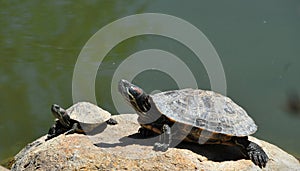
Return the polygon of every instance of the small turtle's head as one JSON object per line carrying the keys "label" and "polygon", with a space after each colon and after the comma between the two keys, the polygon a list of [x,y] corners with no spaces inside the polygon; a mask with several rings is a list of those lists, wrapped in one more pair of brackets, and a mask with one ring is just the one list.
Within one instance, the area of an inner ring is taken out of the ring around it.
{"label": "small turtle's head", "polygon": [[54,117],[58,119],[60,123],[66,127],[70,127],[71,123],[70,125],[70,118],[66,111],[67,110],[65,110],[58,105],[57,104],[53,104],[51,107],[51,111]]}
{"label": "small turtle's head", "polygon": [[122,80],[124,79],[120,80],[118,87],[119,91],[127,102],[129,102],[134,109],[139,113],[145,113],[150,110],[151,106],[149,100],[149,95],[146,94],[142,89],[137,86],[133,84],[132,84],[126,80]]}

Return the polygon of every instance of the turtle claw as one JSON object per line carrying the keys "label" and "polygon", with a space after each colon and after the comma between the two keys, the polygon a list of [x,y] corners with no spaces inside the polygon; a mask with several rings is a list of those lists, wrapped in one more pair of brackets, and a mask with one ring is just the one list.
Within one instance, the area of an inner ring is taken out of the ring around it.
{"label": "turtle claw", "polygon": [[249,157],[253,162],[253,163],[257,165],[261,168],[265,167],[267,162],[268,162],[269,159],[267,155],[260,146],[253,142],[250,142],[250,143],[246,149]]}
{"label": "turtle claw", "polygon": [[161,151],[164,152],[168,150],[169,144],[159,143],[158,142],[154,144],[153,150],[157,151]]}

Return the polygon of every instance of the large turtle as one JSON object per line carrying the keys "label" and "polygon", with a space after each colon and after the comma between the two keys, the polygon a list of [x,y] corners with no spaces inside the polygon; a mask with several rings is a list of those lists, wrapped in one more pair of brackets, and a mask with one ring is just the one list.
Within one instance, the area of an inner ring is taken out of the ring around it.
{"label": "large turtle", "polygon": [[[141,124],[140,132],[145,135],[154,132],[158,134],[161,134],[159,142],[154,144],[154,150],[165,151],[167,150],[174,136],[179,137],[186,141],[202,144],[220,144],[236,146],[240,146],[245,151],[245,155],[260,167],[265,167],[269,158],[260,146],[253,142],[249,141],[247,136],[252,134],[257,131],[257,127],[252,119],[247,115],[246,111],[236,104],[229,98],[221,95],[212,91],[208,91],[197,89],[187,89],[167,91],[151,95],[146,94],[142,89],[125,80],[121,80],[118,87],[121,94],[131,105],[136,111],[139,116],[137,121]],[[173,131],[172,126],[175,126],[175,122],[177,126],[181,124],[183,126],[178,129]]]}
{"label": "large turtle", "polygon": [[62,108],[58,105],[54,103],[51,107],[51,111],[54,116],[56,119],[55,124],[50,128],[48,133],[47,140],[48,140],[61,134],[69,134],[77,132],[78,133],[84,133],[92,131],[97,127],[105,123],[112,125],[118,124],[116,123],[118,122],[111,118],[111,114],[108,112],[91,103],[87,102],[80,102],[75,104],[66,110]]}

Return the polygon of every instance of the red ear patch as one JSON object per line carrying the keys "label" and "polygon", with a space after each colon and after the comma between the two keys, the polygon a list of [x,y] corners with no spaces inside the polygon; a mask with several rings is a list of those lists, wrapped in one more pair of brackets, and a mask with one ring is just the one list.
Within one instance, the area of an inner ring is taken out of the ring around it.
{"label": "red ear patch", "polygon": [[138,94],[142,94],[143,92],[143,90],[137,87],[132,87],[133,90]]}

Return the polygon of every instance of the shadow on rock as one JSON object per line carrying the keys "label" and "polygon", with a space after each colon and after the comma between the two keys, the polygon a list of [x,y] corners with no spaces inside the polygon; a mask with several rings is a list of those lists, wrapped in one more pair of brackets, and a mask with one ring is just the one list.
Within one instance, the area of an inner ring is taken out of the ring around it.
{"label": "shadow on rock", "polygon": [[[228,161],[234,160],[235,161],[242,159],[247,159],[247,158],[243,153],[242,149],[240,147],[234,146],[230,146],[214,144],[207,144],[200,145],[195,143],[185,142],[180,142],[179,144],[175,141],[176,144],[174,144],[170,146],[175,148],[182,149],[186,149],[190,150],[195,153],[196,153],[205,157],[209,160],[217,162]],[[158,136],[156,135],[151,136],[146,138],[142,135],[140,133],[136,133],[119,139],[120,143],[102,143],[94,144],[98,147],[105,148],[113,148],[118,146],[123,147],[135,144],[136,145],[144,146],[153,147],[153,144],[158,141]]]}
{"label": "shadow on rock", "polygon": [[124,147],[126,146],[135,144],[136,145],[149,146],[153,146],[154,143],[158,141],[158,136],[150,136],[146,138],[144,137],[139,133],[135,133],[121,138],[120,138],[118,143],[106,143],[100,142],[102,143],[93,144],[97,146],[97,147],[106,148],[112,148],[118,146]]}
{"label": "shadow on rock", "polygon": [[206,157],[209,160],[217,162],[227,161],[234,160],[234,161],[242,159],[247,159],[247,158],[243,153],[242,149],[240,147],[234,146],[230,146],[214,144],[205,144],[201,145],[193,143],[187,142],[182,142],[176,146],[176,148],[185,149],[187,149],[193,151],[193,152]]}

